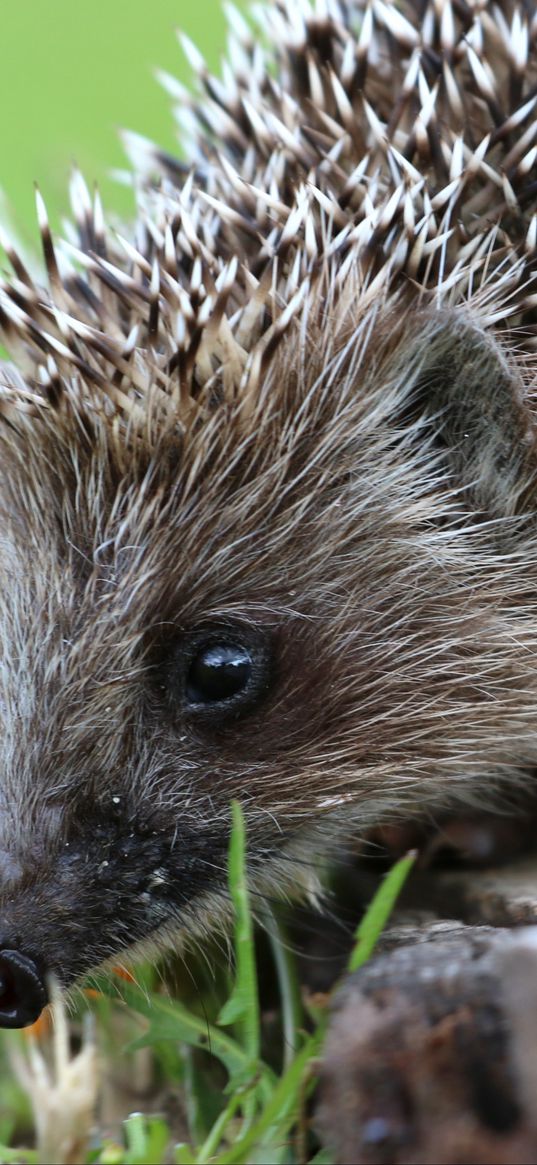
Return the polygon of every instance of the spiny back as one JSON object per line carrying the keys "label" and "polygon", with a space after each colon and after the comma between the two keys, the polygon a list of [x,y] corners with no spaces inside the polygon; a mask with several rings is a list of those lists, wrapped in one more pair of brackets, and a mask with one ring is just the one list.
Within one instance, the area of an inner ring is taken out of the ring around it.
{"label": "spiny back", "polygon": [[[203,94],[193,100],[174,78],[162,77],[176,102],[184,162],[131,134],[125,139],[136,174],[138,218],[128,239],[105,227],[98,194],[92,202],[80,174],[71,183],[75,224],[67,240],[52,242],[42,199],[37,199],[49,287],[36,283],[7,239],[4,243],[16,276],[3,286],[0,304],[4,338],[26,378],[2,389],[6,409],[54,408],[63,394],[106,415],[108,426],[160,435],[166,417],[187,425],[213,411],[216,398],[254,411],[267,406],[262,381],[284,336],[294,343],[301,330],[336,329],[347,314],[350,288],[357,315],[396,293],[444,307],[471,301],[482,325],[532,330],[536,317],[537,16],[532,3],[435,0],[413,3],[284,0],[261,9],[256,32],[230,7],[230,45],[221,78],[211,77],[195,48],[184,42]],[[331,308],[314,311],[319,287]]]}

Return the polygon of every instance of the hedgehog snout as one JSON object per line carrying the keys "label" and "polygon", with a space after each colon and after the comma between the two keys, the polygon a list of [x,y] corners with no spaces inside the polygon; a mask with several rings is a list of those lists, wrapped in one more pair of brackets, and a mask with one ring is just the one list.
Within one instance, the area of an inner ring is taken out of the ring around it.
{"label": "hedgehog snout", "polygon": [[33,838],[33,845],[12,855],[3,855],[5,876],[2,880],[2,854],[0,848],[0,1028],[24,1027],[35,1022],[50,999],[49,977],[54,979],[60,990],[68,990],[101,963],[123,957],[124,950],[138,943],[152,942],[157,931],[176,934],[197,911],[206,896],[219,888],[219,872],[225,865],[229,828],[226,821],[202,830],[197,819],[177,821],[166,812],[160,817],[144,802],[139,822],[128,810],[125,798],[121,803],[122,814],[108,797],[103,805],[78,805],[75,821],[65,812],[55,839],[50,829],[45,838]]}
{"label": "hedgehog snout", "polygon": [[9,1028],[20,1028],[33,1024],[39,1017],[48,1000],[44,979],[33,958],[26,954],[6,947],[0,950],[0,1027]]}

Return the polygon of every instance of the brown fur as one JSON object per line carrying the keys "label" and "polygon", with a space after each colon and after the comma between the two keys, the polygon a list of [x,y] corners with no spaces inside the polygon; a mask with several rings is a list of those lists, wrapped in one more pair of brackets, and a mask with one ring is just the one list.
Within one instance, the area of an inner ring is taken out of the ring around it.
{"label": "brown fur", "polygon": [[[0,296],[4,335],[19,368],[5,366],[2,408],[0,646],[4,932],[68,982],[88,967],[155,933],[174,936],[223,904],[230,799],[242,800],[248,821],[253,881],[263,890],[307,881],[302,861],[376,822],[469,804],[512,805],[531,781],[537,758],[535,430],[530,399],[534,376],[536,191],[534,161],[537,21],[522,3],[326,4],[315,11],[290,1],[273,6],[275,79],[238,19],[228,88],[201,72],[206,95],[190,112],[203,134],[190,147],[192,171],[145,143],[129,142],[144,180],[136,229],[124,245],[106,230],[78,175],[73,182],[78,244],[52,243],[43,206],[39,207],[49,288],[41,288],[8,245],[16,275]],[[271,644],[271,683],[248,715],[217,724],[196,720],[170,693],[170,659],[188,635],[214,626],[255,628]]]}

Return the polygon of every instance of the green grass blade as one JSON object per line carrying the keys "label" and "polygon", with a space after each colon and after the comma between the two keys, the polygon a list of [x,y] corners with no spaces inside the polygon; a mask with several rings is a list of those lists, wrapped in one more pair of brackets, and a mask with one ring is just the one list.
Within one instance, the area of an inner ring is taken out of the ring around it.
{"label": "green grass blade", "polygon": [[215,1155],[226,1128],[236,1112],[243,1099],[242,1091],[237,1088],[223,1111],[215,1122],[208,1136],[198,1152],[196,1165],[206,1165]]}
{"label": "green grass blade", "polygon": [[162,1165],[170,1138],[169,1128],[164,1120],[157,1116],[146,1116],[141,1113],[133,1113],[124,1122],[124,1127],[128,1150],[124,1159],[127,1165]]}
{"label": "green grass blade", "polygon": [[320,1048],[323,1032],[319,1029],[308,1040],[296,1057],[290,1067],[278,1080],[258,1120],[234,1143],[233,1147],[215,1158],[215,1165],[247,1165],[251,1153],[265,1143],[270,1135],[274,1141],[283,1141],[295,1120],[302,1095],[302,1082],[309,1062],[317,1056]]}
{"label": "green grass blade", "polygon": [[417,855],[416,851],[410,851],[407,855],[398,861],[387,874],[368,907],[356,931],[356,941],[348,963],[349,972],[356,971],[369,959],[388,920],[404,884],[414,864]]}
{"label": "green grass blade", "polygon": [[177,1165],[197,1165],[197,1158],[190,1146],[184,1143],[180,1143],[175,1146],[174,1153],[174,1160]]}
{"label": "green grass blade", "polygon": [[238,802],[232,802],[232,831],[229,855],[229,888],[235,911],[234,934],[235,938],[236,976],[232,993],[219,1013],[218,1022],[225,1025],[233,1023],[238,1025],[242,1045],[252,1061],[258,1060],[260,1049],[260,1020],[253,926],[246,875],[246,833],[242,809]]}
{"label": "green grass blade", "polygon": [[285,930],[273,911],[267,908],[267,931],[277,976],[282,1017],[283,1037],[283,1070],[289,1068],[295,1055],[304,1041],[304,1029],[305,1019],[295,959],[289,948],[289,941]]}

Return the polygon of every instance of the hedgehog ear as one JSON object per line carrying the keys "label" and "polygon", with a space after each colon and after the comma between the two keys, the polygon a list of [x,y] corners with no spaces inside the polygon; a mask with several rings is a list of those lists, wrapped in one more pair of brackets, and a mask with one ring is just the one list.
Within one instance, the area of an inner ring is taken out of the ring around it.
{"label": "hedgehog ear", "polygon": [[520,514],[535,506],[537,458],[536,453],[536,427],[528,405],[525,401],[522,377],[495,339],[456,313],[421,333],[419,344],[422,354],[420,365],[418,395],[435,425],[435,441],[446,449],[452,464],[455,478],[471,496],[473,508],[485,512],[494,518]]}

